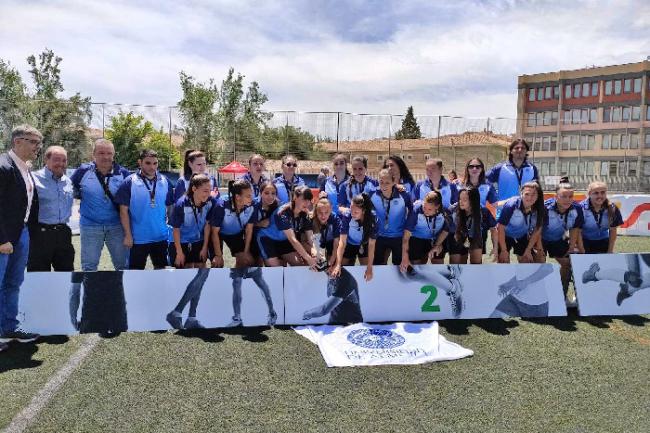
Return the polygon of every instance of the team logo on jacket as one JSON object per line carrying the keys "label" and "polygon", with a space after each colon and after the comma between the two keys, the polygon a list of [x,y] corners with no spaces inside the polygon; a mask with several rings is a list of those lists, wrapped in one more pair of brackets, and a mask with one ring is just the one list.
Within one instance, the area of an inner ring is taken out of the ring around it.
{"label": "team logo on jacket", "polygon": [[348,334],[347,339],[351,343],[364,348],[373,349],[391,349],[403,345],[405,342],[405,338],[398,334],[389,330],[377,329],[358,329],[352,331]]}

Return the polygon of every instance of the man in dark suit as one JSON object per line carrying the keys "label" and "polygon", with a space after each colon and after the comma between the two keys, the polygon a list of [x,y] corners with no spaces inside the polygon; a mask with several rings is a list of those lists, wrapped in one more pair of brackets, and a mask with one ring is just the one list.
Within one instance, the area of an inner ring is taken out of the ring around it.
{"label": "man in dark suit", "polygon": [[36,222],[38,217],[38,195],[27,162],[35,159],[41,147],[42,135],[37,129],[27,125],[22,125],[13,129],[11,137],[11,149],[6,153],[0,154],[0,226],[0,351],[6,350],[8,341],[30,342],[36,340],[39,336],[22,330],[18,326],[18,303],[20,287],[24,279],[24,274],[28,259],[29,241],[28,222]]}

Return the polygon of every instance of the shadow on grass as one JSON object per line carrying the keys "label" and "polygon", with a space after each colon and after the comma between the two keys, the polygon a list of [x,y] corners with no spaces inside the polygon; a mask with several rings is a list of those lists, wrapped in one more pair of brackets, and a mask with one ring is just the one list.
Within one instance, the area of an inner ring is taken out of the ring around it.
{"label": "shadow on grass", "polygon": [[564,317],[532,318],[521,318],[524,320],[533,323],[552,326],[561,331],[570,332],[576,331],[578,322],[586,323],[600,329],[609,329],[613,319],[618,319],[630,325],[642,327],[649,323],[650,319],[640,315],[620,316],[579,316],[575,310],[569,310],[568,316]]}
{"label": "shadow on grass", "polygon": [[25,343],[13,342],[9,343],[9,349],[0,355],[0,374],[12,370],[26,369],[38,367],[43,364],[43,360],[34,360],[33,355],[39,351],[39,345],[44,344],[58,345],[67,343],[70,339],[66,336],[49,336],[40,338],[37,342],[29,343]]}
{"label": "shadow on grass", "polygon": [[259,343],[267,342],[269,340],[268,336],[263,332],[272,329],[267,326],[260,326],[258,327],[242,327],[224,328],[219,331],[227,335],[240,335],[244,341]]}
{"label": "shadow on grass", "polygon": [[469,327],[474,325],[489,333],[496,335],[510,335],[510,329],[520,326],[517,320],[511,319],[508,320],[497,318],[491,319],[454,320],[443,320],[439,322],[440,326],[444,328],[450,335],[467,335],[469,332]]}

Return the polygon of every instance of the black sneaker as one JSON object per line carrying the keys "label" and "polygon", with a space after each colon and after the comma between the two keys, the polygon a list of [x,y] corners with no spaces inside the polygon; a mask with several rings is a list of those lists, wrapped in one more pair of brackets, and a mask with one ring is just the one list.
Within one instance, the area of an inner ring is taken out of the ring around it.
{"label": "black sneaker", "polygon": [[16,341],[24,343],[32,342],[40,338],[40,334],[26,332],[18,328],[12,332],[5,333],[0,336],[0,342],[6,343],[12,341]]}
{"label": "black sneaker", "polygon": [[173,329],[177,329],[178,330],[183,329],[182,324],[182,317],[181,313],[178,313],[178,312],[174,310],[169,313],[168,313],[166,317],[166,321],[171,325]]}
{"label": "black sneaker", "polygon": [[0,352],[1,352],[5,351],[9,349],[9,345],[5,343],[0,343]]}
{"label": "black sneaker", "polygon": [[600,269],[598,263],[592,263],[588,269],[583,273],[582,280],[583,284],[585,284],[589,282],[594,282],[598,281],[596,274]]}
{"label": "black sneaker", "polygon": [[623,300],[627,299],[627,298],[631,297],[631,293],[630,295],[628,288],[628,285],[624,283],[621,283],[619,292],[617,294],[616,298],[616,302],[618,306],[621,306]]}

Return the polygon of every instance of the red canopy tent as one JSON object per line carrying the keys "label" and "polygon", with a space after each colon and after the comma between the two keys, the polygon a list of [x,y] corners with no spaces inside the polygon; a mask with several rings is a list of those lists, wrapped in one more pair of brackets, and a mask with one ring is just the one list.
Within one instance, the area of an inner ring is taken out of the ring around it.
{"label": "red canopy tent", "polygon": [[249,171],[248,170],[247,168],[237,161],[234,161],[218,170],[219,174],[220,173],[243,174]]}

